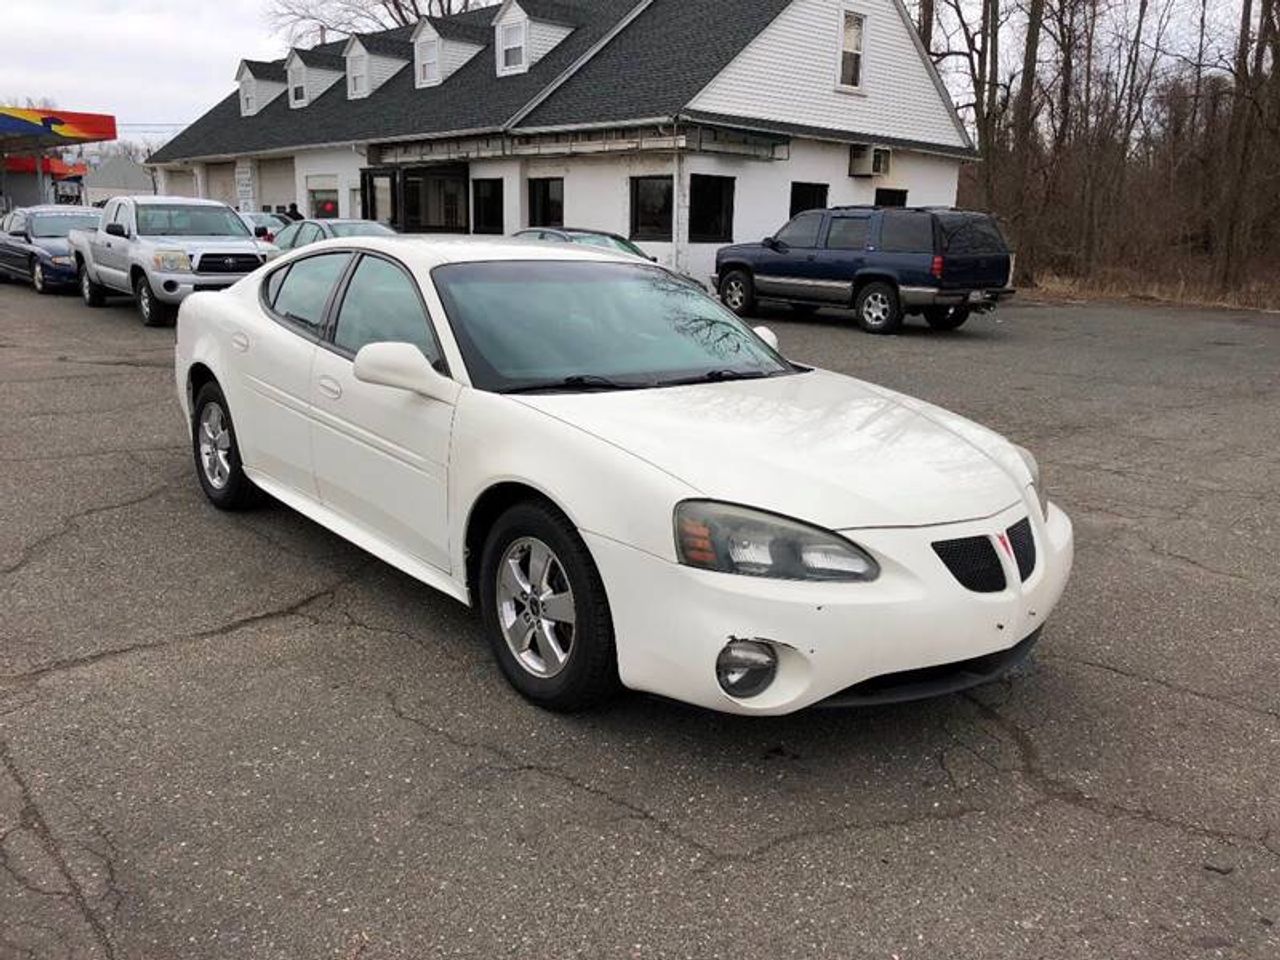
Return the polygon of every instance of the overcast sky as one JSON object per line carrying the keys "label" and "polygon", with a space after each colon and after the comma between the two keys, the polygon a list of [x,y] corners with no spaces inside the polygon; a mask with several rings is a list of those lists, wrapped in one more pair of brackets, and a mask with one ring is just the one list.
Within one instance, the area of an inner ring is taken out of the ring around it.
{"label": "overcast sky", "polygon": [[285,42],[271,35],[263,19],[264,0],[216,0],[200,2],[165,0],[1,0],[5,45],[0,61],[0,104],[11,104],[16,98],[50,99],[65,110],[113,114],[118,120],[121,138],[163,140],[178,130],[153,130],[139,125],[163,123],[184,125],[191,122],[234,89],[234,74],[241,58],[273,59],[283,54]]}

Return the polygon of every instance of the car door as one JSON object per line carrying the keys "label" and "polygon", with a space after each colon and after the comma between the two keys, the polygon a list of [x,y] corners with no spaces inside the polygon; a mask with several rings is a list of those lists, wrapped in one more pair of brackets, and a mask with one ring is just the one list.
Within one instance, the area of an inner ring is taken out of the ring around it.
{"label": "car door", "polygon": [[837,284],[829,288],[830,296],[845,304],[851,304],[854,280],[866,264],[870,237],[871,215],[869,211],[834,214],[830,219],[817,260],[822,278]]}
{"label": "car door", "polygon": [[343,251],[298,258],[267,274],[260,286],[259,301],[239,323],[233,318],[226,333],[231,357],[237,371],[237,397],[231,398],[242,457],[251,474],[257,472],[315,501],[319,496],[313,476],[311,422],[312,373],[317,349],[329,305],[352,256]]}
{"label": "car door", "polygon": [[787,224],[761,249],[754,273],[755,286],[758,294],[765,297],[773,296],[790,299],[832,299],[829,288],[823,284],[816,263],[825,213],[818,210],[801,212]]}
{"label": "car door", "polygon": [[22,276],[26,275],[25,257],[27,220],[26,214],[22,211],[15,211],[0,221],[0,268],[4,273]]}
{"label": "car door", "polygon": [[[93,259],[98,271],[98,280],[119,290],[129,290],[128,269],[129,238],[132,234],[131,203],[121,200],[116,202],[110,212],[105,214],[102,222],[104,229],[95,233],[93,244]],[[109,235],[104,228],[111,223],[119,225],[124,231],[125,237]]]}
{"label": "car door", "polygon": [[450,568],[447,498],[449,453],[454,406],[408,391],[361,382],[354,377],[354,357],[365,344],[380,342],[410,342],[444,373],[444,363],[417,281],[397,261],[367,252],[358,260],[334,309],[330,334],[315,356],[312,399],[314,407],[313,448],[317,486],[323,503],[396,549],[447,572]]}

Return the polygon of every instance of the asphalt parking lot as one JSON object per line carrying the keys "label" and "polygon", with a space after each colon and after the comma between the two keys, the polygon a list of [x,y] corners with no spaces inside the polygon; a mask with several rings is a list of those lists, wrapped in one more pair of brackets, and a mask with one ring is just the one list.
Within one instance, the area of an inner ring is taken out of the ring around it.
{"label": "asphalt parking lot", "polygon": [[945,336],[914,327],[896,339],[862,335],[834,314],[800,322],[782,310],[769,316],[787,354],[919,395],[991,425],[1039,454],[1051,492],[1077,523],[1074,578],[1032,664],[1010,680],[963,696],[892,708],[748,721],[636,696],[592,716],[556,717],[527,706],[503,682],[469,613],[280,506],[232,517],[209,508],[196,485],[172,387],[173,330],[143,328],[126,302],[99,310],[0,284],[0,958],[653,958],[1260,958],[1280,956],[1280,561],[1280,317],[1153,306],[1022,304]]}

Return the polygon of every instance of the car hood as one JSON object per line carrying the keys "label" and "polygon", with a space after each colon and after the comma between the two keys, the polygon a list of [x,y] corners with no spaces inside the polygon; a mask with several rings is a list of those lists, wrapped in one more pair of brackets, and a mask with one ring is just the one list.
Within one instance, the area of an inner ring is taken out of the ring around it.
{"label": "car hood", "polygon": [[58,237],[36,237],[31,239],[31,244],[46,252],[51,256],[67,256],[70,252],[70,244],[68,238]]}
{"label": "car hood", "polygon": [[139,238],[139,242],[155,248],[180,249],[192,254],[205,253],[265,253],[265,246],[256,239],[218,236],[207,237],[195,236],[147,236]]}
{"label": "car hood", "polygon": [[1028,478],[1014,447],[996,434],[944,410],[843,375],[817,370],[783,377],[609,393],[532,395],[517,400],[632,453],[691,486],[704,496],[773,511],[833,529],[919,526],[989,517],[1017,501]]}

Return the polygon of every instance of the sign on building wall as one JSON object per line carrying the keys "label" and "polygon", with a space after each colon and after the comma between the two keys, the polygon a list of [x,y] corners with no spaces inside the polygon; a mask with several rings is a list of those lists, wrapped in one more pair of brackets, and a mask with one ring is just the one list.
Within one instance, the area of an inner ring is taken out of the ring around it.
{"label": "sign on building wall", "polygon": [[238,159],[235,166],[235,176],[236,198],[238,209],[245,212],[257,210],[256,187],[256,172],[254,160],[248,159]]}

